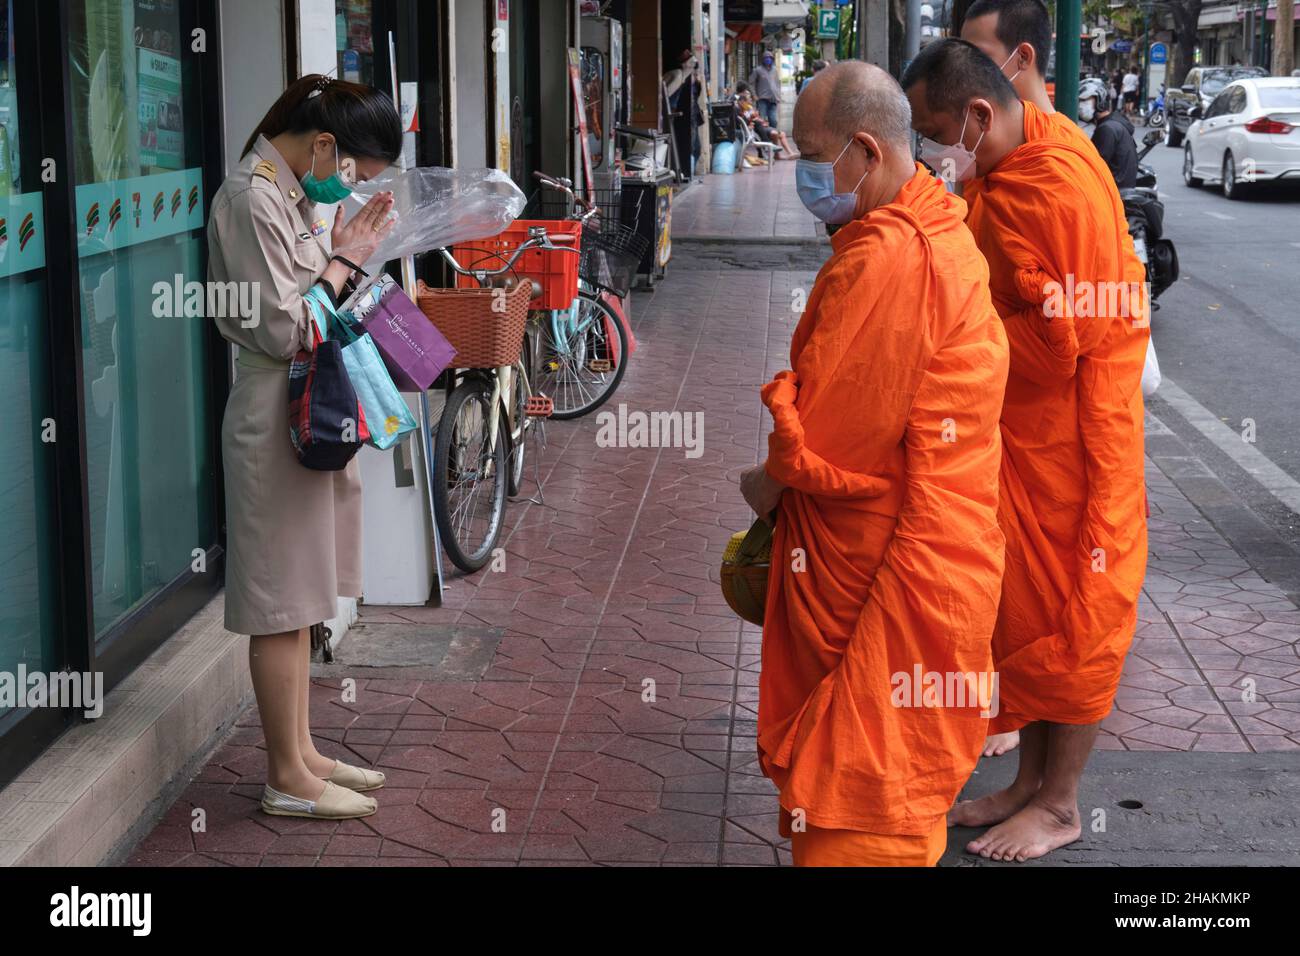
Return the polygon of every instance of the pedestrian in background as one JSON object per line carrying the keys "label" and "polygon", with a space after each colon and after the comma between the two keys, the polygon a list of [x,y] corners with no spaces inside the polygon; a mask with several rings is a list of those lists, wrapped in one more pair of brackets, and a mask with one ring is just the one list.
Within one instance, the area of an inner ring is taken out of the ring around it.
{"label": "pedestrian in background", "polygon": [[1121,88],[1125,114],[1132,117],[1135,113],[1138,105],[1139,77],[1134,66],[1130,65],[1128,72],[1122,77]]}
{"label": "pedestrian in background", "polygon": [[815,59],[812,65],[812,74],[805,78],[798,92],[802,93],[817,75],[829,65],[825,59]]}
{"label": "pedestrian in background", "polygon": [[761,59],[761,65],[754,68],[747,80],[753,89],[758,110],[773,128],[778,128],[778,106],[781,100],[779,80],[774,69],[775,58],[771,50],[765,50]]}

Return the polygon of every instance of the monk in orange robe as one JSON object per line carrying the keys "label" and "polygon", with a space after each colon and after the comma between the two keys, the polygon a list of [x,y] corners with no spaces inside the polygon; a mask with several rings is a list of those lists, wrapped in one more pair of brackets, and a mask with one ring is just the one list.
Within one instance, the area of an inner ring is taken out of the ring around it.
{"label": "monk in orange robe", "polygon": [[[966,9],[959,28],[961,38],[973,44],[999,65],[1002,73],[1007,76],[1020,99],[1032,104],[1061,127],[1061,132],[1091,146],[1091,142],[1076,125],[1063,115],[1056,112],[1046,85],[1046,75],[1053,39],[1053,23],[1043,0],[976,0]],[[990,735],[983,752],[983,756],[998,756],[1015,748],[1019,742],[1019,731]],[[977,179],[965,183],[962,194],[969,204],[973,202],[981,181]]]}
{"label": "monk in orange robe", "polygon": [[967,848],[991,859],[1024,861],[1080,838],[1077,787],[1102,719],[1109,713],[1133,633],[1147,554],[1143,483],[1143,407],[1140,382],[1150,325],[1143,269],[1133,249],[1113,179],[1094,149],[1086,148],[1030,102],[1021,102],[997,63],[963,40],[947,40],[926,47],[903,77],[924,156],[970,157],[979,188],[972,193],[968,224],[989,265],[992,296],[1010,342],[1011,366],[1001,423],[1003,443],[999,520],[1007,539],[1006,568],[994,646],[1001,701],[992,731],[1022,730],[1020,766],[1012,787],[991,796],[958,804],[949,816],[953,825],[995,825]]}
{"label": "monk in orange robe", "polygon": [[996,517],[1000,441],[997,423],[1009,360],[1005,337],[988,293],[986,267],[964,223],[965,204],[913,161],[907,102],[897,82],[875,66],[848,60],[827,68],[797,101],[793,131],[805,166],[798,171],[800,196],[815,214],[840,225],[792,339],[791,364],[761,391],[774,422],[766,461],[742,476],[742,492],[758,514],[776,513],[759,685],[758,750],[762,769],[780,789],[781,833],[790,837],[795,865],[935,865],[946,845],[946,813],[979,757],[992,704],[991,644],[1002,569],[1003,540]]}

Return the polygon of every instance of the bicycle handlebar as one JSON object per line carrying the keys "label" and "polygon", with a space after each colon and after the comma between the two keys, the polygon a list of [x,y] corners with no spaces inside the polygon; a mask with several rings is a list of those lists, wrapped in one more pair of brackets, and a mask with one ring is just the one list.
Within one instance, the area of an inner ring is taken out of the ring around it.
{"label": "bicycle handlebar", "polygon": [[576,217],[577,221],[584,223],[593,216],[599,214],[599,207],[594,203],[579,195],[574,192],[572,181],[566,178],[552,177],[540,171],[535,171],[533,175],[544,187],[549,188],[562,192],[566,195],[584,210],[582,214]]}
{"label": "bicycle handlebar", "polygon": [[446,263],[458,274],[472,277],[480,281],[502,275],[514,269],[515,264],[523,253],[533,249],[543,249],[578,253],[579,249],[567,245],[573,242],[573,236],[558,236],[553,238],[541,229],[534,229],[529,239],[519,245],[499,269],[465,268],[455,258],[448,247],[443,247],[438,250]]}

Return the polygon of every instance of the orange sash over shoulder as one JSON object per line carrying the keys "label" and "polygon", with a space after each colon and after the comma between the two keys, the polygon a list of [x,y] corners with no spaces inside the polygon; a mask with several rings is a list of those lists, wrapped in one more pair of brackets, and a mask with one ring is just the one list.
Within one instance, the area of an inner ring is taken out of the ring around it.
{"label": "orange sash over shoulder", "polygon": [[994,648],[1000,679],[1001,707],[991,729],[1001,732],[1038,720],[1077,724],[1097,722],[1109,712],[1135,626],[1137,602],[1147,561],[1143,481],[1143,402],[1140,381],[1149,334],[1147,291],[1111,174],[1089,142],[1062,126],[1062,117],[1047,116],[1026,102],[1024,124],[1026,142],[1005,158],[975,189],[967,222],[989,264],[992,299],[1004,323],[1011,349],[1011,368],[1002,417],[1003,457],[999,519],[1007,539],[1006,570]]}
{"label": "orange sash over shoulder", "polygon": [[[975,682],[989,672],[1004,545],[996,518],[1000,442],[997,424],[1008,364],[1006,340],[987,293],[987,269],[963,223],[965,204],[919,168],[892,202],[843,227],[832,239],[833,253],[818,276],[790,348],[793,370],[781,372],[761,393],[775,421],[766,469],[785,485],[775,529],[763,639],[757,744],[763,770],[779,786],[781,808],[814,827],[927,837],[951,804],[978,759],[987,724]],[[945,690],[923,694],[927,676],[968,675],[959,701]]]}

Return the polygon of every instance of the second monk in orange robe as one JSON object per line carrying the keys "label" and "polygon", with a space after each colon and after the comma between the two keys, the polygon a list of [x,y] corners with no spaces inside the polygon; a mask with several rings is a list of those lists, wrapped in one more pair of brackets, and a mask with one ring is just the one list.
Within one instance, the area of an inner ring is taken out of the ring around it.
{"label": "second monk in orange robe", "polygon": [[996,825],[967,848],[995,859],[1023,861],[1080,838],[1077,786],[1102,720],[1110,710],[1132,636],[1147,557],[1143,483],[1143,407],[1140,382],[1150,328],[1143,267],[1135,254],[1111,175],[1095,151],[1029,102],[1021,103],[997,64],[967,42],[949,39],[927,47],[904,74],[916,130],[938,145],[974,153],[977,184],[967,222],[989,265],[992,296],[1011,343],[1011,368],[1002,418],[1003,460],[998,518],[1007,538],[1006,565],[994,650],[1000,681],[999,712],[992,722],[993,732],[1023,728],[1019,773],[1010,789],[956,806],[950,819],[957,825]]}
{"label": "second monk in orange robe", "polygon": [[912,161],[907,101],[895,81],[876,67],[853,60],[827,68],[798,100],[793,131],[804,159],[833,165],[836,195],[850,197],[839,211],[850,220],[832,237],[832,255],[819,273],[790,346],[793,369],[781,372],[761,393],[774,419],[768,459],[741,480],[747,499],[760,515],[777,508],[759,684],[758,747],[762,768],[779,788],[782,823],[797,865],[933,865],[946,845],[945,815],[976,762],[986,734],[991,650],[1002,566],[1003,539],[997,523],[998,420],[1008,361],[1005,337],[987,291],[987,269],[964,223],[965,205]]}

